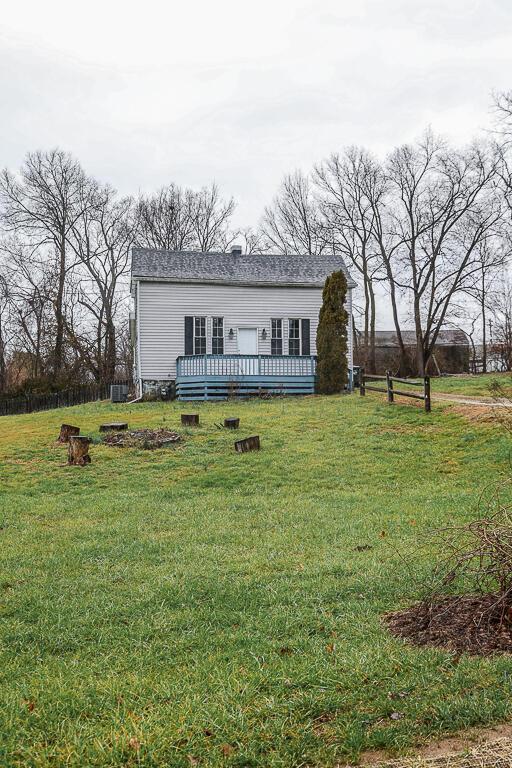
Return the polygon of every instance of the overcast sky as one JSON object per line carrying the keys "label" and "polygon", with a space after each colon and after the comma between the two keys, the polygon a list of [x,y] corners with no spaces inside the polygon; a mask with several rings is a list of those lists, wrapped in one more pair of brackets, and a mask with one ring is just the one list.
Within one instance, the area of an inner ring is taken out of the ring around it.
{"label": "overcast sky", "polygon": [[18,167],[27,150],[59,146],[76,154],[87,171],[127,192],[148,191],[172,181],[196,187],[216,179],[226,195],[233,194],[238,203],[237,224],[256,224],[264,205],[272,198],[283,174],[297,168],[308,170],[315,161],[349,143],[363,143],[382,154],[396,143],[414,138],[427,124],[460,143],[490,124],[490,91],[512,88],[512,0],[307,0],[210,1],[162,0],[89,0],[85,3],[56,0],[22,0],[2,4],[0,26],[0,85],[1,91],[0,166]]}

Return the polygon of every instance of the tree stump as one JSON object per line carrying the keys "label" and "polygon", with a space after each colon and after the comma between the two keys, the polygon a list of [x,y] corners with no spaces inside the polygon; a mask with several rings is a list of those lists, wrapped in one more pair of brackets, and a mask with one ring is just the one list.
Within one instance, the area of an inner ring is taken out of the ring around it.
{"label": "tree stump", "polygon": [[236,451],[242,453],[256,450],[260,450],[260,439],[258,435],[255,435],[235,442],[234,446]]}
{"label": "tree stump", "polygon": [[181,414],[181,424],[184,426],[199,426],[199,414]]}
{"label": "tree stump", "polygon": [[68,447],[68,464],[71,465],[83,466],[91,462],[91,459],[88,452],[92,439],[84,436],[70,436]]}
{"label": "tree stump", "polygon": [[107,423],[100,425],[99,430],[100,432],[119,431],[124,431],[128,429],[128,423],[124,422],[120,422],[116,423]]}
{"label": "tree stump", "polygon": [[230,429],[238,429],[239,427],[240,419],[237,417],[229,417],[224,420],[224,427]]}
{"label": "tree stump", "polygon": [[78,436],[80,433],[80,428],[72,425],[66,424],[62,424],[60,430],[59,438],[57,442],[61,443],[65,443],[69,442],[70,436]]}

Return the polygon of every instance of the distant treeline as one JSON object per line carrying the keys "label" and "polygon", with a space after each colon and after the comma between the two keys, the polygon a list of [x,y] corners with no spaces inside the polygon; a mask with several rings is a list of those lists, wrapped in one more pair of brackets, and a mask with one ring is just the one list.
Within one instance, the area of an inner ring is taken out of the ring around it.
{"label": "distant treeline", "polygon": [[[194,191],[171,183],[149,196],[125,197],[87,174],[75,158],[60,150],[29,153],[17,173],[4,168],[0,175],[0,392],[49,391],[87,382],[106,383],[117,377],[130,378],[132,371],[131,348],[128,330],[130,247],[137,245],[174,250],[224,251],[236,240],[249,253],[263,252],[319,254],[332,251],[344,258],[358,282],[354,312],[359,329],[360,356],[368,372],[375,369],[375,331],[381,284],[393,317],[400,354],[400,373],[424,374],[441,328],[463,328],[473,341],[483,344],[484,355],[490,340],[507,370],[512,367],[512,295],[508,275],[512,238],[512,180],[510,149],[512,134],[512,92],[498,95],[495,102],[496,122],[493,131],[464,148],[454,147],[427,130],[416,142],[397,147],[382,161],[362,147],[350,147],[319,162],[308,175],[297,171],[284,178],[276,196],[254,228],[234,229],[232,223],[235,201],[223,197],[215,184]],[[413,358],[403,342],[403,327],[414,328],[417,346]]]}

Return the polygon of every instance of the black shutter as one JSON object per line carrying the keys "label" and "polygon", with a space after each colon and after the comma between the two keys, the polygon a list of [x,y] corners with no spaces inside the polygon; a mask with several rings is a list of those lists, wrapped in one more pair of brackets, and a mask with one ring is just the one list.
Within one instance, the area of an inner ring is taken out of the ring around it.
{"label": "black shutter", "polygon": [[300,320],[301,326],[302,346],[301,355],[311,355],[311,346],[309,340],[309,319]]}
{"label": "black shutter", "polygon": [[310,355],[310,319],[301,319],[301,332],[302,344],[301,355]]}
{"label": "black shutter", "polygon": [[190,316],[185,316],[185,355],[192,355],[194,352],[194,318]]}

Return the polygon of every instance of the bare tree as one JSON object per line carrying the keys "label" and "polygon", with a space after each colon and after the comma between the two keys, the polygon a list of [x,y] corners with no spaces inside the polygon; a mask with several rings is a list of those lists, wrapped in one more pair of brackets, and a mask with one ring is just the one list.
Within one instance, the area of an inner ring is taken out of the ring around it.
{"label": "bare tree", "polygon": [[18,177],[5,168],[0,175],[0,209],[2,225],[8,232],[15,233],[30,249],[48,250],[48,258],[54,262],[56,281],[52,296],[55,319],[55,331],[52,358],[53,375],[58,378],[63,371],[65,326],[64,305],[67,275],[74,265],[69,256],[69,237],[72,229],[89,204],[83,193],[85,176],[80,164],[69,154],[59,150],[28,153]]}
{"label": "bare tree", "polygon": [[216,184],[203,188],[197,192],[171,183],[154,195],[139,198],[136,208],[136,241],[139,246],[171,250],[198,250],[203,251],[224,250],[231,239],[229,232],[229,223],[235,207],[233,198],[224,201]]}
{"label": "bare tree", "polygon": [[326,242],[332,242],[334,249],[341,253],[361,276],[364,294],[363,324],[363,363],[368,370],[375,372],[375,335],[376,313],[375,283],[382,268],[382,261],[377,241],[375,237],[375,211],[368,193],[371,186],[371,177],[378,169],[376,162],[365,150],[355,147],[346,150],[342,155],[335,154],[315,168],[314,179],[320,194],[320,209],[323,216],[324,235]]}
{"label": "bare tree", "polygon": [[389,179],[383,166],[376,161],[365,163],[365,173],[361,180],[363,193],[369,204],[371,212],[372,232],[385,280],[384,285],[389,296],[399,351],[400,359],[398,373],[403,376],[411,373],[409,357],[402,334],[399,301],[400,297],[400,288],[395,279],[395,263],[402,240],[397,236],[390,224],[393,197],[391,191]]}
{"label": "bare tree", "polygon": [[394,151],[388,160],[387,175],[389,180],[388,225],[393,234],[395,252],[388,273],[390,280],[410,303],[416,334],[416,371],[423,376],[433,351],[439,332],[449,319],[449,309],[455,295],[464,290],[479,268],[479,247],[499,233],[503,218],[503,204],[496,187],[498,176],[499,158],[491,146],[474,144],[466,150],[450,149],[428,131],[416,145],[406,145]]}
{"label": "bare tree", "polygon": [[488,314],[492,311],[498,284],[503,278],[503,268],[509,256],[506,240],[489,238],[478,244],[476,258],[475,271],[469,279],[465,292],[474,302],[476,306],[477,316],[473,325],[478,321],[479,333],[482,343],[482,355],[481,364],[482,372],[487,372],[488,325]]}
{"label": "bare tree", "polygon": [[10,349],[10,359],[15,355],[19,361],[23,361],[23,374],[31,378],[45,377],[49,375],[47,361],[51,356],[55,331],[55,319],[51,295],[55,277],[51,264],[39,259],[36,250],[19,242],[15,237],[3,238],[0,249],[3,265],[2,273],[6,306],[10,322],[11,333],[5,346]]}
{"label": "bare tree", "polygon": [[[126,305],[127,286],[126,282],[129,265],[130,249],[134,238],[133,221],[133,204],[131,198],[118,199],[114,189],[90,181],[84,192],[88,205],[83,207],[82,216],[74,223],[70,244],[82,268],[78,273],[79,288],[76,299],[87,311],[84,334],[78,334],[72,322],[67,323],[67,332],[73,347],[87,360],[95,378],[101,382],[114,380],[116,371],[116,339],[117,319],[120,309]],[[92,328],[92,343],[89,342],[88,328]]]}
{"label": "bare tree", "polygon": [[266,242],[263,233],[260,231],[254,230],[250,227],[246,227],[233,232],[230,238],[232,242],[240,243],[243,253],[248,255],[255,254],[263,254],[266,250]]}
{"label": "bare tree", "polygon": [[229,225],[235,206],[233,198],[225,200],[221,197],[219,189],[215,183],[208,187],[204,187],[193,196],[193,227],[197,246],[200,251],[205,252],[216,250],[226,251],[232,237],[229,231]]}
{"label": "bare tree", "polygon": [[152,195],[140,197],[136,207],[136,242],[141,246],[169,250],[188,250],[196,247],[196,236],[194,222],[195,206],[194,193],[188,189],[183,189],[172,183]]}
{"label": "bare tree", "polygon": [[493,295],[492,306],[489,313],[492,330],[490,333],[490,348],[492,357],[498,366],[504,371],[512,371],[512,288],[508,280],[504,279],[498,286]]}
{"label": "bare tree", "polygon": [[503,138],[508,141],[512,138],[512,90],[499,92],[494,94],[493,103],[495,119],[495,124],[496,132]]}
{"label": "bare tree", "polygon": [[318,254],[332,247],[332,243],[325,242],[325,230],[322,225],[318,203],[314,195],[310,180],[299,171],[285,177],[277,194],[271,206],[266,207],[261,225],[262,232],[267,241],[268,249],[276,249],[279,253],[290,254]]}
{"label": "bare tree", "polygon": [[5,275],[0,272],[0,393],[6,389],[7,377],[7,356],[10,314],[9,312],[10,306],[9,287]]}

